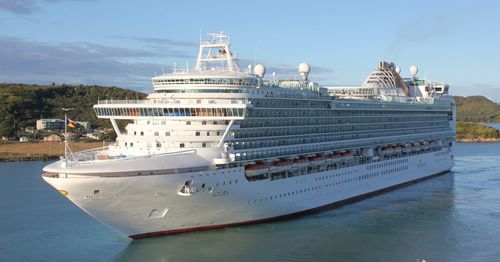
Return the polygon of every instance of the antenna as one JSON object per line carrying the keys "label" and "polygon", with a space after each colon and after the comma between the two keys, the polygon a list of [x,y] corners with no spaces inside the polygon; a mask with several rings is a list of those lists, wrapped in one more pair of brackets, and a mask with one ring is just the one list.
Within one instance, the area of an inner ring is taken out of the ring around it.
{"label": "antenna", "polygon": [[202,40],[202,29],[200,26],[199,33],[199,44],[201,44]]}
{"label": "antenna", "polygon": [[67,112],[72,110],[75,108],[61,108],[62,111],[64,111],[64,118],[65,116],[64,125],[64,155],[64,167],[67,167],[68,159],[68,152],[71,152],[68,142],[68,136],[67,129],[68,121]]}
{"label": "antenna", "polygon": [[256,64],[256,59],[258,50],[258,46],[256,42],[255,44],[254,51],[254,67]]}

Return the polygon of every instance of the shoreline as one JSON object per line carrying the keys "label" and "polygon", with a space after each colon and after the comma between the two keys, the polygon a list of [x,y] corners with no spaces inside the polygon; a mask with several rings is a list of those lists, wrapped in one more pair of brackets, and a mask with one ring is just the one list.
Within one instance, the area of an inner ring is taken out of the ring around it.
{"label": "shoreline", "polygon": [[9,157],[11,156],[3,157],[5,156],[0,156],[0,163],[13,162],[20,162],[39,161],[43,161],[56,160],[60,158],[59,156],[32,156],[34,157],[26,156],[15,156]]}
{"label": "shoreline", "polygon": [[472,143],[485,143],[492,142],[497,143],[495,142],[500,142],[500,138],[465,138],[461,139],[456,139],[457,142]]}
{"label": "shoreline", "polygon": [[[59,142],[44,142],[32,143],[12,142],[7,143],[0,143],[0,162],[12,162],[35,161],[41,161],[56,160],[64,155],[64,144]],[[70,142],[70,146],[73,152],[76,152],[100,147],[104,146],[102,142]],[[111,144],[105,142],[105,146]]]}

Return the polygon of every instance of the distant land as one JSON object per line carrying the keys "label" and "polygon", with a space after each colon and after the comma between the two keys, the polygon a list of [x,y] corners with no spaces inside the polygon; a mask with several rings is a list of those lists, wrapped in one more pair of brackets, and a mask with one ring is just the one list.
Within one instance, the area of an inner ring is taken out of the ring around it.
{"label": "distant land", "polygon": [[459,121],[477,122],[490,123],[500,123],[500,104],[494,102],[483,96],[470,96],[466,97],[458,96],[454,96],[457,106],[457,116]]}
{"label": "distant land", "polygon": [[146,94],[127,89],[112,87],[77,85],[37,85],[1,83],[0,88],[0,137],[9,137],[16,136],[19,130],[23,130],[27,127],[34,127],[37,120],[41,118],[55,118],[64,119],[64,114],[60,108],[72,108],[69,117],[76,121],[87,121],[98,127],[111,127],[109,120],[98,119],[95,114],[92,107],[98,100],[111,99],[144,99]]}
{"label": "distant land", "polygon": [[[111,127],[109,121],[96,118],[92,107],[98,100],[111,99],[144,99],[146,94],[132,90],[114,87],[79,85],[39,85],[2,83],[0,87],[0,130],[0,136],[10,137],[27,127],[34,127],[37,119],[42,118],[63,118],[62,106],[74,108],[69,116],[74,120],[91,122],[95,127]],[[477,123],[500,123],[500,104],[494,102],[483,96],[472,96],[466,97],[454,96],[457,106],[457,139],[464,141],[500,141],[500,134],[495,128],[483,126]]]}

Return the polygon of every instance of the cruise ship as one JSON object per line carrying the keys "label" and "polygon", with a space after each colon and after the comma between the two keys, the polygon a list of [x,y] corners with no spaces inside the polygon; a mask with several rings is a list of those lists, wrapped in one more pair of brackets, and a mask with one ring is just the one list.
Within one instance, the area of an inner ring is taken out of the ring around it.
{"label": "cruise ship", "polygon": [[195,67],[152,77],[153,91],[143,100],[99,100],[93,108],[98,118],[109,119],[117,135],[116,143],[110,146],[74,153],[70,151],[58,161],[44,167],[42,178],[86,213],[115,230],[134,239],[146,237],[283,219],[342,204],[448,172],[454,164],[453,153],[455,137],[456,110],[452,97],[448,95],[449,86],[442,82],[432,82],[417,78],[417,66],[410,67],[410,78],[402,78],[400,68],[393,63],[381,61],[361,86],[326,87],[310,80],[311,66],[306,63],[299,64],[297,78],[277,79],[275,72],[265,78],[266,68],[261,64],[241,68],[230,47],[229,38],[222,33],[215,33],[206,41],[201,41]]}

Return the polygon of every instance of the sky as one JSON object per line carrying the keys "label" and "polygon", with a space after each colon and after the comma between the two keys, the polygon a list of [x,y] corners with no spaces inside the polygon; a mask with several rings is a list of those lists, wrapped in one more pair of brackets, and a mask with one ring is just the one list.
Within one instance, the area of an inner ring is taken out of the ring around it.
{"label": "sky", "polygon": [[241,61],[241,67],[256,63],[263,63],[270,72],[276,72],[278,78],[295,77],[298,63],[307,62],[312,66],[310,79],[327,86],[344,85],[360,85],[381,59],[393,62],[401,67],[403,76],[409,76],[409,67],[416,64],[419,68],[419,77],[449,83],[453,95],[483,95],[500,103],[500,1],[487,0],[465,1],[426,1],[385,0],[371,1],[296,1],[292,0],[214,1],[184,1],[66,0],[0,0],[0,82],[30,83],[47,84],[51,83],[113,85],[145,92],[151,91],[151,76],[171,71],[174,63],[180,68],[194,64],[200,36],[205,39],[207,33],[224,31],[229,34],[233,51]]}

